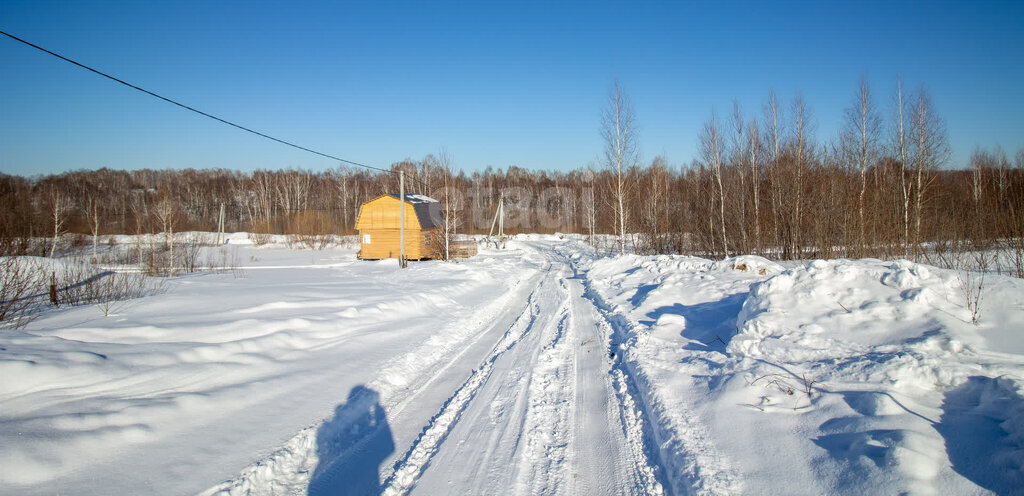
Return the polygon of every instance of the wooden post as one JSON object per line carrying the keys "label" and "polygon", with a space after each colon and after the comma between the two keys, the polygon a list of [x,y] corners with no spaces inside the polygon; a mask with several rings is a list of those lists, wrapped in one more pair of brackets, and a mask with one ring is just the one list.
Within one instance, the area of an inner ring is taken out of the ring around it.
{"label": "wooden post", "polygon": [[51,282],[49,286],[49,295],[51,303],[55,306],[59,306],[58,299],[58,295],[56,287],[56,283],[55,272],[52,272],[51,277]]}
{"label": "wooden post", "polygon": [[499,210],[500,214],[499,221],[499,238],[502,244],[503,250],[505,245],[504,223],[504,210],[503,193],[499,199]]}
{"label": "wooden post", "polygon": [[217,244],[219,245],[224,242],[225,220],[225,204],[221,202],[218,223],[218,231]]}
{"label": "wooden post", "polygon": [[498,227],[498,236],[495,240],[495,249],[504,249],[504,242],[503,219],[504,215],[503,202],[503,193],[499,197],[499,201],[488,237],[489,238],[494,234],[495,226],[496,224]]}
{"label": "wooden post", "polygon": [[400,248],[400,268],[406,268],[405,253],[405,200],[404,177],[404,171],[400,171]]}

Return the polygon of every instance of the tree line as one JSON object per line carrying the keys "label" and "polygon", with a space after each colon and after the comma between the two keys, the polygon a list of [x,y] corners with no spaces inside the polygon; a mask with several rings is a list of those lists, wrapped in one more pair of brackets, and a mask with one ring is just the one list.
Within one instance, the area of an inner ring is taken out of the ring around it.
{"label": "tree line", "polygon": [[[862,257],[923,259],[950,250],[1001,250],[1011,259],[1024,260],[1024,149],[1011,159],[1001,150],[977,149],[965,166],[950,169],[948,136],[925,87],[907,92],[898,82],[887,104],[880,106],[867,83],[862,80],[852,95],[837,136],[818,139],[810,109],[799,94],[786,103],[771,91],[759,112],[745,113],[735,102],[726,116],[712,110],[697,138],[699,156],[688,164],[673,167],[661,156],[641,164],[632,104],[618,83],[611,92],[600,124],[606,150],[600,163],[565,171],[527,170],[516,166],[471,172],[454,171],[448,152],[393,163],[388,172],[342,167],[325,171],[290,170],[84,170],[31,178],[0,174],[0,254],[54,255],[66,239],[98,238],[103,235],[216,230],[223,209],[226,231],[291,234],[352,234],[361,202],[399,190],[397,170],[405,171],[406,191],[427,194],[441,200],[448,225],[461,234],[487,234],[499,200],[505,203],[507,232],[565,232],[618,235],[617,252],[630,247],[643,254],[678,253],[719,258],[739,254],[757,254],[776,259]],[[1012,272],[1022,276],[1019,261]]]}

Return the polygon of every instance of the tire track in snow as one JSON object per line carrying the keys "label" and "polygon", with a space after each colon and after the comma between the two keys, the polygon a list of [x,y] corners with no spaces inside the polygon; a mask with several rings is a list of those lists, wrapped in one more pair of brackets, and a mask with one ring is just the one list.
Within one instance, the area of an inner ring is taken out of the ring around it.
{"label": "tire track in snow", "polygon": [[[652,464],[646,444],[644,410],[637,405],[627,387],[626,376],[607,362],[601,354],[585,355],[584,345],[592,341],[583,339],[583,333],[594,333],[607,343],[613,331],[591,300],[584,297],[585,287],[576,280],[582,279],[569,257],[553,249],[552,265],[559,264],[558,277],[561,304],[556,311],[550,305],[548,311],[557,315],[546,328],[554,335],[538,357],[530,383],[527,418],[524,424],[525,445],[520,460],[515,493],[535,494],[576,494],[583,489],[589,494],[664,494],[664,487],[659,479],[660,467]],[[572,281],[568,277],[570,269],[573,273]]]}
{"label": "tire track in snow", "polygon": [[[437,355],[436,345],[427,344],[390,360],[375,380],[370,383],[370,388],[379,392],[389,418],[396,417],[433,383],[459,362],[461,357],[479,341],[492,333],[481,331],[503,320],[511,305],[505,301],[497,300],[480,312],[476,312],[470,317],[453,322],[445,327],[469,329],[464,334],[471,337],[463,341],[455,352],[443,356]],[[314,471],[320,463],[317,451],[317,438],[322,422],[304,428],[269,455],[245,468],[236,477],[203,491],[201,495],[250,495],[305,494]],[[535,283],[537,276],[545,273],[545,267],[532,267],[508,289],[508,294],[515,294]],[[526,312],[518,312],[516,319],[503,334],[500,343],[508,340],[510,334],[530,310],[537,287],[527,295]],[[396,383],[395,377],[415,376],[413,382],[402,386]],[[423,364],[423,356],[435,356],[435,360]],[[381,476],[385,478],[392,474],[382,470]]]}
{"label": "tire track in snow", "polygon": [[[444,373],[451,392],[435,413],[424,425],[399,460],[381,468],[385,494],[404,494],[415,488],[432,462],[447,469],[431,473],[431,478],[457,468],[449,454],[460,452],[451,433],[482,428],[469,420],[494,407],[479,402],[496,394],[499,417],[512,422],[486,433],[468,453],[490,461],[467,463],[461,473],[480,472],[463,478],[463,491],[539,493],[638,494],[684,493],[687,474],[679,475],[692,460],[678,455],[679,440],[672,438],[674,426],[653,423],[667,417],[650,408],[650,393],[620,346],[631,333],[597,298],[572,257],[558,247],[542,246],[532,252],[545,259],[505,300],[455,324],[468,328],[468,341],[481,343],[476,359],[459,361],[466,349],[455,349],[435,356],[429,364],[407,363],[403,356],[384,368],[383,372],[393,370],[409,381],[393,382],[383,373],[373,383],[392,422]],[[269,459],[250,468],[251,473],[236,482],[232,494],[304,493],[311,474],[302,471],[316,466],[315,426],[299,434]],[[607,348],[582,358],[582,333],[598,338]],[[463,361],[479,364],[462,383],[454,367],[461,367]],[[443,487],[423,479],[424,489]],[[282,470],[273,465],[282,459],[289,466]],[[500,335],[495,345],[488,350],[488,341]],[[608,351],[617,352],[609,361]]]}
{"label": "tire track in snow", "polygon": [[543,494],[565,493],[564,486],[569,481],[567,457],[573,431],[570,423],[575,407],[574,398],[575,374],[573,346],[566,334],[571,332],[573,322],[570,313],[570,293],[559,270],[560,304],[555,315],[545,327],[545,335],[553,334],[545,346],[541,349],[528,386],[527,410],[523,427],[524,442],[522,454],[519,458],[516,481],[520,493]]}
{"label": "tire track in snow", "polygon": [[624,347],[619,346],[623,341],[610,321],[607,312],[590,297],[590,288],[584,275],[574,264],[572,267],[576,277],[582,280],[583,292],[581,298],[591,305],[598,320],[597,324],[608,345],[608,355],[611,361],[610,374],[615,397],[614,402],[625,439],[632,461],[630,468],[633,481],[638,482],[641,493],[657,495],[664,494],[669,486],[665,483],[667,476],[662,460],[656,436],[652,429],[652,424],[646,405],[641,397],[623,360]]}
{"label": "tire track in snow", "polygon": [[[646,376],[636,362],[628,357],[630,350],[636,346],[637,335],[635,327],[625,316],[614,311],[593,288],[585,270],[579,274],[584,282],[584,296],[592,304],[602,319],[601,325],[609,328],[609,353],[613,358],[613,372],[622,408],[623,421],[642,433],[640,445],[634,447],[634,451],[641,451],[656,463],[655,470],[648,476],[656,478],[663,490],[671,494],[736,494],[742,492],[742,479],[729,462],[707,438],[702,427],[690,411],[665,412],[647,383]],[[638,439],[634,434],[630,439]]]}
{"label": "tire track in snow", "polygon": [[527,311],[520,315],[480,366],[472,372],[470,377],[444,404],[439,412],[430,420],[420,436],[401,460],[396,463],[394,471],[384,482],[382,494],[389,495],[406,494],[415,484],[454,426],[460,418],[463,411],[483,384],[487,381],[497,359],[510,350],[528,333],[534,328],[539,314],[538,294],[549,281],[543,279],[539,286],[530,295],[528,299]]}

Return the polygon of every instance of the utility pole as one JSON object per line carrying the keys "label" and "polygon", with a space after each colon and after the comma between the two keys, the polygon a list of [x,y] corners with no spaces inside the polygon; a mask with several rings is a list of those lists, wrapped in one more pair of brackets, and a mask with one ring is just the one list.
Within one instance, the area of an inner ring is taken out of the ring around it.
{"label": "utility pole", "polygon": [[400,173],[400,254],[400,268],[406,268],[405,253],[405,199],[404,176],[404,169]]}
{"label": "utility pole", "polygon": [[489,238],[494,234],[495,226],[496,224],[498,227],[498,237],[495,243],[496,248],[504,248],[504,236],[503,223],[504,219],[503,198],[503,193],[499,197],[499,201],[488,237]]}
{"label": "utility pole", "polygon": [[221,245],[224,241],[225,233],[225,204],[221,202],[218,220],[218,230],[217,245]]}

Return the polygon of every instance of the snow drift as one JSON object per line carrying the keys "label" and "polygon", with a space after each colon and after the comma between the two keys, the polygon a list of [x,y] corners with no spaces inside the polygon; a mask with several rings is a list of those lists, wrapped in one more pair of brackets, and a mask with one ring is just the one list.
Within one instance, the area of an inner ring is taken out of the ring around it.
{"label": "snow drift", "polygon": [[675,479],[677,492],[775,494],[865,493],[886,494],[1015,493],[1023,487],[1024,357],[1022,326],[1024,286],[1020,280],[987,274],[977,326],[965,298],[964,274],[905,261],[849,260],[815,261],[785,270],[772,262],[744,257],[714,263],[686,257],[622,257],[595,261],[589,275],[599,297],[626,316],[622,324],[630,332],[629,361],[644,381],[646,399],[658,416],[665,460],[679,468]]}

